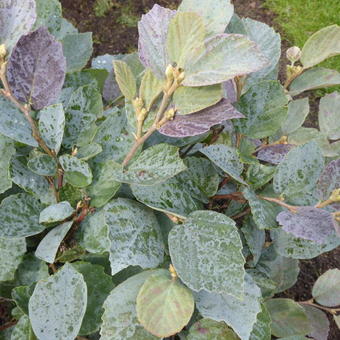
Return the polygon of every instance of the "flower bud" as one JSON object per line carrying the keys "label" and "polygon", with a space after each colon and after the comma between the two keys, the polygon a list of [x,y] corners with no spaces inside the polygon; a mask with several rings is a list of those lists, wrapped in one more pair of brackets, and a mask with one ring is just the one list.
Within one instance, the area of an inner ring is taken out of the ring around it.
{"label": "flower bud", "polygon": [[6,48],[4,44],[1,44],[0,47],[0,59],[4,59],[7,53]]}
{"label": "flower bud", "polygon": [[176,110],[174,108],[170,108],[165,114],[165,116],[167,119],[168,120],[173,120],[174,116],[175,116]]}
{"label": "flower bud", "polygon": [[289,61],[293,63],[297,62],[301,57],[302,53],[299,47],[295,46],[292,46],[294,47],[290,47],[286,52],[286,55]]}
{"label": "flower bud", "polygon": [[166,77],[168,80],[172,80],[174,77],[174,67],[170,64],[169,64],[166,69],[165,73]]}
{"label": "flower bud", "polygon": [[177,79],[177,83],[180,84],[184,81],[185,77],[185,73],[183,70],[179,75]]}

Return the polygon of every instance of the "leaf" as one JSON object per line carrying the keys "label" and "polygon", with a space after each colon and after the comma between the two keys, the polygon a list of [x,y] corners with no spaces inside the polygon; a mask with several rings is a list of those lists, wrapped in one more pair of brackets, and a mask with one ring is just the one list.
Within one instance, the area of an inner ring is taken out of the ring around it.
{"label": "leaf", "polygon": [[224,32],[234,12],[234,7],[229,1],[217,0],[184,0],[179,7],[178,11],[185,12],[195,12],[200,15],[203,19],[208,34],[216,34]]}
{"label": "leaf", "polygon": [[335,222],[332,215],[328,211],[321,209],[313,207],[299,207],[296,213],[288,211],[283,211],[278,214],[277,220],[286,232],[291,233],[296,237],[298,237],[309,240],[313,241],[319,244],[324,244],[328,237],[333,234],[335,227]]}
{"label": "leaf", "polygon": [[70,264],[65,264],[58,272],[46,280],[38,282],[30,299],[29,304],[29,313],[30,319],[34,333],[38,336],[39,340],[48,340],[52,339],[61,340],[73,340],[78,334],[86,310],[87,300],[87,287],[82,275],[75,270]]}
{"label": "leaf", "polygon": [[299,304],[294,301],[290,299],[282,298],[278,298],[274,299],[271,299],[265,302],[265,304],[270,314],[272,321],[271,327],[273,335],[277,337],[284,337],[302,335],[306,335],[310,333],[311,329],[310,323],[304,310]]}
{"label": "leaf", "polygon": [[100,144],[96,143],[92,143],[92,144],[85,145],[79,148],[77,154],[76,153],[77,158],[78,158],[84,161],[87,161],[92,158],[96,156],[100,153],[102,152],[102,148]]}
{"label": "leaf", "polygon": [[248,340],[271,340],[271,319],[268,311],[264,304],[262,304],[261,307],[261,312],[257,314],[257,319],[250,336]]}
{"label": "leaf", "polygon": [[21,36],[28,33],[31,29],[36,19],[36,6],[34,0],[24,0],[19,2],[21,3],[15,2],[3,3],[0,9],[0,44],[5,44],[7,49],[11,50],[14,47]]}
{"label": "leaf", "polygon": [[30,324],[29,317],[26,315],[22,315],[18,322],[13,329],[10,339],[13,340],[35,340],[37,339],[34,334]]}
{"label": "leaf", "polygon": [[200,152],[210,159],[213,163],[234,179],[242,184],[246,184],[240,175],[243,171],[243,164],[240,162],[238,154],[236,149],[222,144],[217,145],[212,145],[201,149]]}
{"label": "leaf", "polygon": [[12,156],[16,153],[16,150],[12,141],[6,137],[1,135],[0,136],[0,152],[1,156],[0,161],[0,194],[3,193],[12,187],[12,182],[10,177],[10,173],[9,169]]}
{"label": "leaf", "polygon": [[185,86],[203,86],[216,84],[224,82],[237,76],[245,75],[259,70],[267,65],[267,59],[258,50],[255,44],[242,35],[226,34],[219,34],[205,41],[205,48],[200,54],[196,54],[185,69],[185,79],[182,84]]}
{"label": "leaf", "polygon": [[190,214],[184,225],[175,225],[169,233],[169,249],[172,262],[181,280],[190,288],[195,291],[204,290],[208,292],[233,295],[238,298],[242,298],[244,293],[244,266],[245,260],[242,254],[242,243],[236,227],[235,222],[226,216],[212,211],[197,211]]}
{"label": "leaf", "polygon": [[281,228],[276,230],[271,230],[271,237],[273,240],[276,251],[283,256],[284,256],[296,259],[311,259],[317,257],[323,253],[334,249],[340,245],[340,238],[336,236],[335,232],[329,237],[325,243],[320,245],[314,242],[295,237],[291,234],[286,232]]}
{"label": "leaf", "polygon": [[32,157],[28,160],[27,165],[28,169],[29,169],[36,174],[42,176],[55,176],[57,171],[57,163],[54,158],[46,154],[38,152],[34,152]]}
{"label": "leaf", "polygon": [[179,148],[168,144],[162,143],[151,147],[142,152],[134,162],[130,164],[127,170],[117,169],[113,176],[119,182],[142,185],[153,185],[165,182],[167,180],[175,176],[186,169],[186,167],[183,161],[179,156]]}
{"label": "leaf", "polygon": [[320,149],[314,140],[304,145],[296,147],[288,152],[285,158],[278,166],[274,176],[273,185],[275,192],[281,195],[288,196],[288,197],[303,191],[305,192],[313,189],[320,175],[324,165],[324,160]]}
{"label": "leaf", "polygon": [[51,205],[46,208],[40,212],[39,223],[53,223],[62,221],[66,219],[71,216],[74,212],[74,210],[71,206],[69,202],[65,201],[52,205]]}
{"label": "leaf", "polygon": [[317,185],[317,190],[318,198],[323,201],[328,199],[333,191],[338,188],[340,181],[340,159],[339,159],[329,162],[328,164],[324,169],[321,174],[318,180]]}
{"label": "leaf", "polygon": [[32,131],[30,126],[28,122],[24,116],[15,106],[2,96],[0,96],[0,132],[1,134],[14,140],[34,147],[38,147],[38,144],[32,135]]}
{"label": "leaf", "polygon": [[335,70],[320,67],[316,67],[318,68],[313,68],[306,71],[296,78],[292,82],[289,88],[289,92],[291,96],[295,96],[305,91],[310,90],[332,86],[340,84],[340,73]]}
{"label": "leaf", "polygon": [[150,207],[153,209],[171,214],[180,217],[184,217],[196,210],[199,210],[203,208],[203,204],[194,198],[192,193],[192,189],[183,181],[179,175],[163,183],[155,185],[149,186],[131,185],[132,191],[137,200]]}
{"label": "leaf", "polygon": [[28,315],[28,307],[29,299],[33,291],[34,286],[28,287],[30,286],[18,286],[14,288],[13,287],[11,294],[11,296],[15,303],[17,308],[24,314]]}
{"label": "leaf", "polygon": [[[318,115],[320,131],[324,134],[330,139],[335,140],[340,138],[340,96],[340,92],[333,92],[321,98],[320,102],[319,117]],[[339,51],[340,54],[340,48]]]}
{"label": "leaf", "polygon": [[92,35],[91,31],[86,33],[81,33],[69,34],[64,37],[62,43],[63,49],[67,64],[67,73],[72,72],[79,71],[85,67],[91,56],[93,51],[93,46]]}
{"label": "leaf", "polygon": [[330,269],[320,276],[314,284],[312,291],[312,295],[317,302],[323,306],[334,307],[340,304],[340,269]]}
{"label": "leaf", "polygon": [[302,305],[311,325],[312,331],[309,335],[310,336],[314,339],[317,340],[324,340],[328,338],[328,336],[330,324],[326,315],[326,314],[317,308],[307,305]]}
{"label": "leaf", "polygon": [[307,41],[304,46],[302,50],[301,62],[305,68],[309,68],[318,64],[324,60],[330,57],[340,54],[340,27],[337,25],[330,25],[332,26],[325,27],[320,30],[312,35]]}
{"label": "leaf", "polygon": [[278,81],[262,81],[262,82],[254,84],[241,98],[236,108],[245,115],[247,119],[238,121],[236,125],[240,132],[252,138],[262,138],[274,135],[284,122],[287,116],[287,108],[288,100],[283,88]]}
{"label": "leaf", "polygon": [[286,121],[282,124],[281,131],[282,135],[287,135],[295,131],[300,127],[301,127],[309,113],[310,108],[309,103],[309,99],[307,98],[301,98],[303,99],[299,99],[291,101],[288,105],[288,113]]}
{"label": "leaf", "polygon": [[1,237],[10,238],[19,238],[26,237],[38,234],[46,228],[38,223],[40,211],[42,210],[42,206],[38,200],[28,194],[20,193],[21,194],[12,195],[3,199],[0,206],[0,219],[2,222],[1,227]]}
{"label": "leaf", "polygon": [[168,122],[164,125],[158,130],[161,134],[172,137],[176,137],[178,138],[183,137],[196,136],[204,133],[209,131],[211,127],[215,125],[220,124],[224,121],[237,118],[244,118],[244,116],[239,112],[230,104],[228,100],[223,99],[216,104],[196,113],[184,116],[177,114],[173,120]]}
{"label": "leaf", "polygon": [[0,255],[1,259],[0,266],[0,281],[9,281],[14,280],[14,276],[15,272],[22,260],[23,256],[26,252],[26,243],[25,238],[4,238],[0,237]]}
{"label": "leaf", "polygon": [[78,261],[72,264],[72,265],[79,273],[83,275],[87,288],[87,306],[86,310],[79,333],[81,335],[87,335],[96,332],[100,329],[102,315],[104,311],[102,307],[104,302],[111,291],[114,287],[111,277],[104,272],[104,267],[86,262]]}
{"label": "leaf", "polygon": [[116,60],[112,62],[114,63],[113,64],[116,80],[123,95],[129,100],[133,100],[136,96],[137,89],[136,84],[136,80],[129,66],[124,61]]}
{"label": "leaf", "polygon": [[57,253],[59,247],[61,243],[70,229],[73,223],[73,221],[69,222],[66,222],[50,230],[46,235],[40,242],[35,252],[35,256],[39,258],[48,263],[54,263]]}
{"label": "leaf", "polygon": [[171,64],[175,63],[180,68],[187,70],[188,66],[192,64],[192,58],[199,53],[204,51],[204,41],[206,33],[202,17],[195,13],[189,12],[177,12],[171,20],[169,25],[167,39],[167,51],[169,58]]}
{"label": "leaf", "polygon": [[105,211],[105,222],[108,227],[108,237],[110,245],[108,250],[110,254],[111,272],[112,276],[130,265],[138,265],[144,269],[157,267],[163,260],[164,246],[158,222],[152,211],[139,203],[128,199],[119,198],[110,202],[104,207]]}
{"label": "leaf", "polygon": [[234,330],[241,339],[242,340],[249,340],[253,327],[256,322],[258,313],[261,311],[261,303],[260,305],[261,293],[260,288],[256,285],[250,276],[246,274],[245,279],[245,295],[243,300],[240,300],[230,295],[222,295],[214,293],[209,293],[205,291],[199,292],[196,296],[196,306],[198,310],[203,317],[212,319],[216,321],[223,321]]}
{"label": "leaf", "polygon": [[40,134],[42,138],[45,142],[48,147],[54,150],[57,154],[60,149],[63,137],[65,125],[65,116],[63,108],[61,104],[52,105],[47,107],[40,111],[39,128]]}
{"label": "leaf", "polygon": [[338,315],[333,315],[334,322],[335,322],[338,328],[339,330],[340,328],[340,316]]}
{"label": "leaf", "polygon": [[178,115],[186,115],[197,112],[201,110],[205,109],[219,102],[222,98],[222,91],[220,85],[213,85],[215,86],[201,87],[181,87],[175,91],[173,98],[173,102]]}
{"label": "leaf", "polygon": [[257,159],[271,164],[277,165],[281,163],[285,158],[287,154],[290,150],[294,148],[294,145],[290,144],[274,144],[276,145],[272,145],[266,146],[259,150],[257,154]]}
{"label": "leaf", "polygon": [[[137,316],[140,323],[144,326],[146,330],[160,338],[171,336],[181,331],[183,327],[188,324],[194,311],[194,299],[190,290],[176,280],[170,277],[170,273],[160,272],[151,275],[146,279],[137,296],[136,305]],[[154,318],[155,313],[160,317]]]}
{"label": "leaf", "polygon": [[160,269],[156,271],[152,270],[142,272],[129,278],[113,289],[104,303],[104,313],[102,317],[103,322],[100,330],[101,340],[109,340],[113,339],[118,340],[156,340],[157,338],[146,331],[140,324],[137,319],[136,306],[136,298],[141,287],[149,276],[158,272],[163,273],[167,271]]}
{"label": "leaf", "polygon": [[139,93],[139,97],[142,98],[145,107],[148,112],[152,107],[156,100],[163,91],[163,87],[164,85],[162,81],[157,78],[151,70],[152,69],[146,69],[146,70],[142,79],[140,88]]}
{"label": "leaf", "polygon": [[45,27],[42,27],[33,32],[21,37],[13,50],[7,66],[7,79],[11,90],[15,98],[24,103],[32,104],[33,109],[39,110],[53,103],[59,97],[65,78],[66,63],[61,44],[55,40]]}
{"label": "leaf", "polygon": [[113,161],[109,160],[102,163],[96,165],[94,173],[94,178],[91,184],[87,189],[88,194],[91,199],[90,205],[98,208],[105,205],[116,193],[120,189],[121,184],[115,180],[115,172],[117,168],[117,164]]}
{"label": "leaf", "polygon": [[59,157],[59,161],[61,165],[65,172],[64,175],[65,180],[74,186],[80,188],[85,187],[91,184],[92,180],[92,174],[91,170],[89,166],[86,162],[79,159],[73,156],[65,154]]}
{"label": "leaf", "polygon": [[166,44],[169,24],[176,12],[172,10],[165,8],[155,4],[151,10],[145,15],[143,15],[141,20],[138,24],[139,41],[138,45],[139,57],[145,68],[150,68],[159,79],[165,78],[165,72],[166,68],[170,63],[170,61],[166,51]]}
{"label": "leaf", "polygon": [[254,163],[249,166],[247,172],[247,182],[255,189],[261,188],[262,187],[270,181],[273,177],[275,171],[275,167],[261,164],[259,163]]}
{"label": "leaf", "polygon": [[198,321],[190,327],[189,333],[187,337],[188,340],[218,340],[216,339],[225,340],[237,340],[239,339],[235,333],[223,322],[217,322],[207,318],[205,318]]}
{"label": "leaf", "polygon": [[35,0],[36,4],[37,20],[35,21],[34,28],[37,28],[41,26],[47,26],[47,28],[49,23],[50,25],[52,20],[53,22],[53,18],[58,18],[62,17],[62,8],[60,2],[57,0],[51,0],[47,2],[43,0]]}

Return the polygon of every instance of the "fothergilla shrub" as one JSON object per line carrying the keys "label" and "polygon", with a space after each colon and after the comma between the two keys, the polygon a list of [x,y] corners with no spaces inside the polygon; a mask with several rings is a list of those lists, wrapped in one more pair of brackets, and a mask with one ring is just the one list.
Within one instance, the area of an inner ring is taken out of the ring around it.
{"label": "fothergilla shrub", "polygon": [[303,48],[293,47],[288,50],[287,80],[283,85],[277,80],[281,46],[280,36],[266,24],[236,16],[230,0],[184,0],[177,11],[156,6],[140,19],[138,52],[124,55],[104,55],[91,59],[92,33],[80,33],[63,16],[58,0],[0,0],[0,57],[1,73],[0,106],[0,260],[0,303],[10,311],[11,317],[1,325],[0,339],[48,340],[100,339],[105,340],[149,340],[169,337],[189,340],[214,339],[268,340],[272,337],[296,339],[310,337],[318,340],[327,339],[329,323],[325,313],[330,312],[339,325],[340,270],[327,271],[313,286],[313,300],[303,301],[275,297],[296,283],[300,259],[311,259],[340,245],[340,92],[326,94],[319,103],[318,129],[302,126],[310,110],[306,91],[340,84],[339,72],[318,66],[323,60],[340,53],[340,27],[334,24],[311,35]]}

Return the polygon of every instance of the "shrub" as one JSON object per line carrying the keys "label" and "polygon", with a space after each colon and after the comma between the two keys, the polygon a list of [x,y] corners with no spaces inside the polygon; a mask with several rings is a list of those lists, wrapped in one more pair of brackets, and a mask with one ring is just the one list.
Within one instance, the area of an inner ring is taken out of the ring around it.
{"label": "shrub", "polygon": [[340,84],[340,73],[315,66],[332,55],[339,54],[340,28],[336,25],[326,27],[310,37],[301,51],[294,47],[288,51],[287,82],[282,86],[277,79],[281,40],[278,34],[265,24],[235,15],[230,1],[184,0],[177,11],[156,6],[139,21],[139,54],[98,56],[92,60],[92,67],[85,69],[92,53],[91,33],[80,33],[62,17],[58,1],[0,1],[0,14],[1,103],[0,107],[1,189],[0,221],[0,289],[1,301],[13,303],[12,320],[1,327],[5,339],[71,340],[88,336],[93,339],[158,339],[178,334],[181,339],[265,339],[294,336],[327,337],[328,321],[322,309],[333,314],[338,323],[337,309],[340,283],[339,270],[330,270],[318,279],[313,289],[313,300],[298,302],[273,296],[291,287],[296,282],[299,271],[298,260],[312,258],[339,246],[340,159],[339,128],[340,94],[335,92],[320,99],[319,129],[302,127],[309,110],[308,98],[299,96],[307,90]]}

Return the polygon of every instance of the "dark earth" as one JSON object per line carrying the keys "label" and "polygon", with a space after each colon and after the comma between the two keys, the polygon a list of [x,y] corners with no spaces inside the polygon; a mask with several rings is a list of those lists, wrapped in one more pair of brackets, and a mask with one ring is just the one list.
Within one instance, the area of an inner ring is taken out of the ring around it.
{"label": "dark earth", "polygon": [[[138,35],[136,26],[140,16],[150,10],[155,3],[167,7],[175,9],[182,0],[111,0],[114,6],[102,17],[97,17],[93,9],[95,0],[61,0],[64,11],[64,16],[69,20],[82,32],[90,31],[93,32],[94,45],[94,56],[105,54],[129,53],[135,51],[137,47]],[[319,276],[329,269],[340,268],[340,250],[339,248],[311,260],[300,261],[300,272],[297,283],[291,288],[279,296],[283,297],[288,297],[298,301],[305,301],[311,298],[311,291],[314,283]],[[235,10],[237,14],[243,17],[247,17],[264,22],[273,27],[280,32],[280,27],[276,24],[275,19],[276,15],[268,9],[264,7],[262,0],[234,0]],[[316,127],[316,114],[318,106],[318,98],[313,97],[310,101],[311,107],[311,113],[304,126],[311,127]],[[288,42],[283,39],[282,46],[282,55],[280,69],[280,79],[283,83],[285,76],[285,66],[287,62],[285,55],[286,48],[290,47]],[[329,314],[329,319],[331,323],[331,329],[329,335],[328,340],[340,340],[340,332],[335,324],[331,315]]]}

